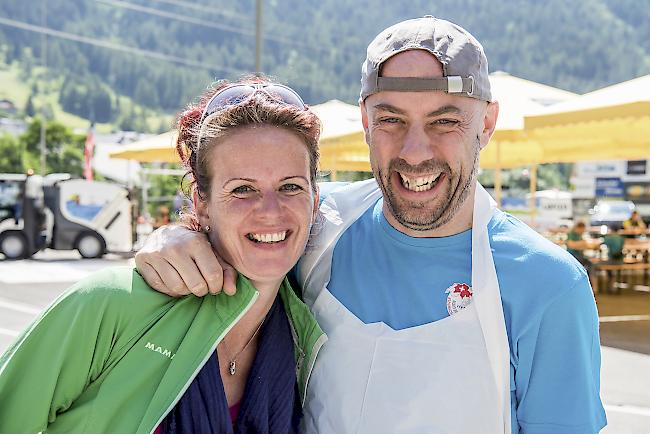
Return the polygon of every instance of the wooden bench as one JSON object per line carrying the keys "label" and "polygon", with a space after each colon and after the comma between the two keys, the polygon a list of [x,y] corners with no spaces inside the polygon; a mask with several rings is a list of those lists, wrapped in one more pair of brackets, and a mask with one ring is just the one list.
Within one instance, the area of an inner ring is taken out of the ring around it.
{"label": "wooden bench", "polygon": [[[594,292],[601,292],[599,286],[599,278],[598,273],[603,270],[607,275],[606,288],[609,289],[611,281],[620,281],[622,272],[627,271],[643,271],[645,279],[648,270],[650,270],[650,263],[646,262],[631,262],[625,261],[618,263],[601,262],[595,261],[592,264],[592,271],[595,276],[590,276],[590,278]],[[616,287],[616,292],[620,293],[620,287]]]}

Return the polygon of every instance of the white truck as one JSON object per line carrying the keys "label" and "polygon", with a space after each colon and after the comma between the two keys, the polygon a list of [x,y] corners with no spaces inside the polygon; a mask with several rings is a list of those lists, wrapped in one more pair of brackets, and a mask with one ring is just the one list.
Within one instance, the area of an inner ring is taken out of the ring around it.
{"label": "white truck", "polygon": [[0,252],[8,259],[28,258],[41,249],[48,248],[62,250],[77,249],[83,258],[97,258],[108,252],[125,253],[132,251],[132,229],[131,206],[128,196],[128,191],[122,186],[113,183],[70,179],[70,174],[53,174],[45,176],[17,174],[0,174]]}

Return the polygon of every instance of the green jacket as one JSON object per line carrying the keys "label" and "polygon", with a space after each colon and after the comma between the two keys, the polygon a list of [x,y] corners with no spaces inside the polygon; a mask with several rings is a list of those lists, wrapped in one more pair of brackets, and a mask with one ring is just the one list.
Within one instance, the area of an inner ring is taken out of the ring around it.
{"label": "green jacket", "polygon": [[[32,434],[42,431],[49,433],[109,433],[114,434],[151,433],[181,397],[201,368],[214,352],[218,343],[253,304],[259,295],[250,282],[242,277],[238,280],[236,296],[223,295],[172,299],[151,289],[137,272],[130,268],[115,268],[95,274],[75,285],[52,304],[8,350],[0,359],[0,434]],[[280,294],[291,325],[295,346],[298,386],[303,403],[306,387],[317,353],[327,339],[307,308],[294,293],[285,278]]]}

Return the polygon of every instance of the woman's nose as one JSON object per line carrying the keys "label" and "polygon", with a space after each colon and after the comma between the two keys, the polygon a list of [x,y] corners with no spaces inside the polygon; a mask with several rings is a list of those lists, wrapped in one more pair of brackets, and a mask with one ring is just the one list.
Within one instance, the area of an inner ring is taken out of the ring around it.
{"label": "woman's nose", "polygon": [[281,208],[280,199],[277,193],[273,192],[274,193],[267,193],[262,196],[259,203],[258,212],[258,216],[264,218],[273,218],[279,216],[281,213]]}

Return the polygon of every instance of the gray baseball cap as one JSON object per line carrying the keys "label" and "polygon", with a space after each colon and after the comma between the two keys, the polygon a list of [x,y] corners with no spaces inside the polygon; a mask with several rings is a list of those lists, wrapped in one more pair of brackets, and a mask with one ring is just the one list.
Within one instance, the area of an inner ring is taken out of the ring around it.
{"label": "gray baseball cap", "polygon": [[[368,46],[366,59],[362,66],[361,88],[360,101],[364,101],[369,95],[383,91],[427,91],[438,90],[486,101],[491,101],[490,83],[488,77],[488,63],[482,46],[468,31],[453,23],[430,16],[403,21],[382,31]],[[391,57],[401,52],[415,49],[426,50],[435,56],[442,64],[443,78],[391,77],[380,77],[382,64]]]}

